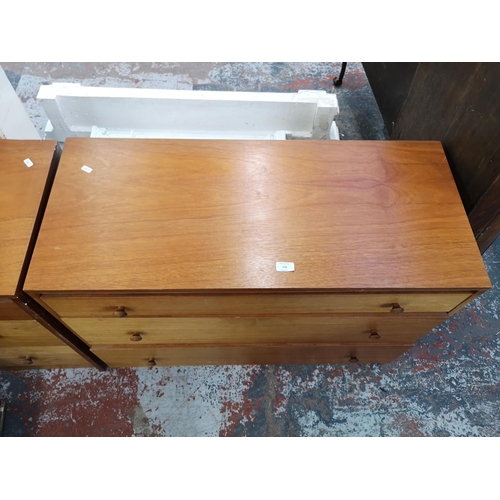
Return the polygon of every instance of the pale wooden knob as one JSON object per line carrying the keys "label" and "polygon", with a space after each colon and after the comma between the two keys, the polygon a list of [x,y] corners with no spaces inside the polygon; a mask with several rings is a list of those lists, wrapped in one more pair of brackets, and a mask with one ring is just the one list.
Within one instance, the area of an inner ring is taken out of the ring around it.
{"label": "pale wooden knob", "polygon": [[125,307],[121,306],[114,311],[113,315],[116,317],[126,317],[127,315],[127,311],[126,313]]}
{"label": "pale wooden knob", "polygon": [[140,332],[132,332],[130,336],[130,340],[134,342],[138,342],[142,340],[142,337]]}
{"label": "pale wooden knob", "polygon": [[26,365],[32,365],[33,363],[33,361],[31,357],[30,356],[26,356],[23,360],[23,364]]}
{"label": "pale wooden knob", "polygon": [[150,367],[156,366],[156,362],[154,358],[152,357],[153,358],[149,358],[148,362],[147,360],[147,365]]}
{"label": "pale wooden knob", "polygon": [[379,340],[381,337],[376,330],[372,330],[369,336],[369,339],[374,340]]}
{"label": "pale wooden knob", "polygon": [[350,357],[349,362],[352,363],[358,363],[359,361],[359,359],[355,356],[354,355]]}
{"label": "pale wooden knob", "polygon": [[399,314],[404,312],[404,309],[398,304],[400,303],[394,303],[390,312],[393,313]]}

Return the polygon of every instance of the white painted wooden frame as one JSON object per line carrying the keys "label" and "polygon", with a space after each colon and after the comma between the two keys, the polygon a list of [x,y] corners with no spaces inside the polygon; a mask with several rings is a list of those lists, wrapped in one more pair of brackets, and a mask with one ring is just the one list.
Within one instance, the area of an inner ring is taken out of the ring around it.
{"label": "white painted wooden frame", "polygon": [[37,97],[49,118],[45,137],[62,141],[69,137],[196,138],[215,139],[283,139],[289,138],[334,139],[340,138],[333,118],[339,113],[337,96],[321,91],[300,91],[296,93],[269,93],[139,89],[123,88],[87,87],[71,83],[54,83],[41,86]]}
{"label": "white painted wooden frame", "polygon": [[41,140],[40,136],[29,116],[23,104],[17,95],[6,75],[3,69],[0,66],[0,139],[12,139]]}

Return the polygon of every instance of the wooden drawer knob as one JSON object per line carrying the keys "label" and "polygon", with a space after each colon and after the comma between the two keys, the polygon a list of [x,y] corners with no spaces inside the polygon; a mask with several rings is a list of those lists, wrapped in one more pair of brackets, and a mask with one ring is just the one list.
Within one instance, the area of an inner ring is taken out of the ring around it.
{"label": "wooden drawer knob", "polygon": [[138,342],[142,340],[142,337],[140,332],[132,332],[130,336],[130,340],[134,342]]}
{"label": "wooden drawer knob", "polygon": [[359,359],[355,356],[354,355],[350,357],[349,362],[352,363],[358,363],[359,361]]}
{"label": "wooden drawer knob", "polygon": [[127,317],[127,313],[124,306],[119,306],[113,314],[116,317]]}
{"label": "wooden drawer knob", "polygon": [[398,304],[400,303],[394,303],[390,312],[393,313],[399,314],[404,312],[404,308],[403,308]]}
{"label": "wooden drawer knob", "polygon": [[381,337],[376,330],[373,330],[370,332],[369,339],[374,340],[379,340]]}
{"label": "wooden drawer knob", "polygon": [[153,358],[149,358],[148,362],[147,360],[147,365],[150,367],[156,366],[156,362],[154,358],[152,357]]}
{"label": "wooden drawer knob", "polygon": [[33,363],[33,361],[31,357],[30,356],[26,356],[23,360],[23,364],[26,365],[32,365]]}

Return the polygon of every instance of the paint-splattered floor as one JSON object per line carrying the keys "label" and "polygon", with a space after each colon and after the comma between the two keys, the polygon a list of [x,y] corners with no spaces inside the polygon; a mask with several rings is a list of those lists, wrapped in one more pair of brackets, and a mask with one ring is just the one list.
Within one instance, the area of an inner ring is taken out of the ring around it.
{"label": "paint-splattered floor", "polygon": [[[89,369],[0,372],[0,397],[9,400],[4,430],[4,436],[447,436],[500,436],[500,240],[483,255],[494,288],[479,298],[419,341],[416,346],[393,363],[387,365],[253,366],[195,367],[109,370],[105,372]],[[87,85],[251,91],[294,91],[300,89],[321,89],[332,91],[331,78],[339,72],[340,63],[202,63],[119,64],[1,63],[40,131],[44,128],[46,117],[34,98],[40,84],[55,81],[77,81]],[[360,63],[350,63],[343,87],[332,90],[338,94],[341,112],[338,121],[342,139],[385,139],[382,121]]]}

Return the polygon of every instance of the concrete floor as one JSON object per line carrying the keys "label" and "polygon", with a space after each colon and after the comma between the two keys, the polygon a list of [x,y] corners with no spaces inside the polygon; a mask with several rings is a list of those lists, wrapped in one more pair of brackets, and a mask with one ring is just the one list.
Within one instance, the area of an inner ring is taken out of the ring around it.
{"label": "concrete floor", "polygon": [[[500,240],[483,255],[493,288],[419,341],[415,347],[392,363],[385,365],[333,365],[184,367],[109,370],[103,373],[93,369],[33,370],[0,373],[0,397],[8,400],[4,436],[500,436]],[[40,84],[56,81],[76,81],[86,85],[160,88],[287,92],[302,89],[321,89],[332,91],[331,80],[340,70],[340,63],[78,63],[0,63],[40,131],[47,120],[35,97]],[[378,109],[360,63],[349,63],[343,87],[333,90],[338,96],[341,113],[337,120],[342,139],[383,139],[387,137]]]}

